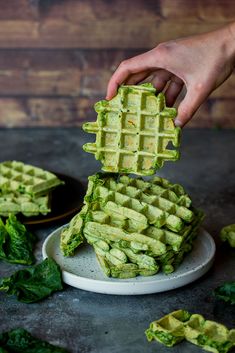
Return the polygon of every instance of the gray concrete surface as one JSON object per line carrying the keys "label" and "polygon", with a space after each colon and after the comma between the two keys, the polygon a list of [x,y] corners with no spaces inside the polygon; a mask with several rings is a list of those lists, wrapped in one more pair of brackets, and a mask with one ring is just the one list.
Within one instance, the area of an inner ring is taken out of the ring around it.
{"label": "gray concrete surface", "polygon": [[[150,322],[178,308],[184,308],[192,312],[201,313],[207,318],[226,324],[230,328],[235,326],[235,307],[216,300],[212,295],[212,290],[224,281],[235,279],[235,251],[220,242],[218,235],[222,226],[235,222],[235,131],[203,130],[184,130],[181,148],[181,160],[176,163],[167,163],[159,174],[184,186],[190,194],[196,206],[202,208],[206,214],[204,225],[214,238],[217,245],[215,262],[211,270],[199,280],[184,287],[169,292],[140,296],[119,296],[95,294],[67,286],[63,292],[58,292],[42,302],[33,304],[24,304],[17,302],[15,298],[0,293],[0,332],[17,327],[23,327],[38,337],[67,348],[70,353],[129,353],[200,352],[200,349],[186,342],[180,344],[171,349],[165,347],[155,342],[147,343],[144,333]],[[99,170],[100,166],[94,159],[93,155],[83,152],[82,145],[93,137],[77,129],[64,129],[24,129],[0,130],[0,161],[12,159],[19,160],[76,177],[86,184],[87,176]],[[61,224],[33,228],[39,239],[36,251],[37,259],[41,260],[41,245],[46,236]],[[7,276],[20,267],[0,262],[0,276]]]}

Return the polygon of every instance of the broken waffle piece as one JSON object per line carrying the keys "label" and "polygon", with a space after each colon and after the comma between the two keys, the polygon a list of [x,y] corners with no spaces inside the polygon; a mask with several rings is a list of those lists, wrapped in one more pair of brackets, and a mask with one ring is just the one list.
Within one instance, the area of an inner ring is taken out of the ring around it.
{"label": "broken waffle piece", "polygon": [[232,224],[227,226],[223,228],[222,229],[220,235],[221,240],[223,241],[227,241],[231,247],[235,248],[235,224]]}
{"label": "broken waffle piece", "polygon": [[158,320],[151,323],[149,329],[147,329],[145,333],[148,341],[156,340],[161,343],[169,347],[171,347],[185,339],[190,342],[200,347],[205,350],[215,353],[227,353],[231,348],[235,346],[235,329],[229,330],[223,325],[219,323],[205,319],[202,315],[196,314],[192,314],[185,310],[178,310],[169,314]]}

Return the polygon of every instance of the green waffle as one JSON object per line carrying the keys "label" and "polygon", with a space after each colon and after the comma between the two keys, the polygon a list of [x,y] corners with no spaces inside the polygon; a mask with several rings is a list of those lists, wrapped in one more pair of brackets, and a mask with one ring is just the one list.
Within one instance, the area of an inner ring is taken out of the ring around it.
{"label": "green waffle", "polygon": [[90,187],[94,187],[92,196],[93,206],[97,208],[95,202],[97,201],[99,205],[99,210],[110,216],[115,215],[121,219],[126,223],[125,228],[129,230],[136,231],[143,230],[152,225],[160,228],[164,226],[169,229],[175,231],[179,231],[184,228],[184,224],[192,222],[194,215],[191,209],[180,204],[181,199],[177,194],[172,191],[170,195],[166,192],[159,192],[159,187],[155,183],[156,177],[151,182],[147,182],[142,179],[134,179],[126,176],[118,178],[112,176],[98,175],[89,178]]}
{"label": "green waffle", "polygon": [[40,214],[45,215],[51,211],[49,202],[50,200],[49,195],[33,198],[29,195],[25,195],[10,193],[6,194],[0,195],[0,216],[8,217],[10,213],[11,214],[16,214],[21,213],[27,217],[36,216]]}
{"label": "green waffle", "polygon": [[165,345],[171,347],[185,339],[190,342],[208,351],[215,353],[227,353],[235,344],[235,329],[229,330],[223,325],[213,321],[207,320],[202,316],[198,314],[191,314],[187,311],[183,310],[179,310],[169,314],[158,320],[151,323],[149,328],[145,331],[148,341],[156,340]]}
{"label": "green waffle", "polygon": [[230,246],[235,248],[235,224],[232,224],[225,227],[221,230],[220,237],[222,241],[226,241],[228,242]]}
{"label": "green waffle", "polygon": [[84,201],[84,205],[80,213],[73,218],[68,227],[63,230],[61,236],[61,250],[65,256],[73,255],[75,249],[85,240],[93,246],[99,262],[105,274],[115,277],[123,278],[134,277],[138,275],[153,275],[161,269],[166,273],[172,273],[182,261],[186,253],[191,251],[193,242],[203,217],[202,212],[192,208],[190,199],[181,186],[172,184],[163,178],[154,178],[149,181],[117,175],[100,173],[89,177],[88,189]]}
{"label": "green waffle", "polygon": [[174,147],[179,147],[180,141],[180,128],[174,126],[174,119],[176,115],[176,109],[166,107],[164,94],[160,93],[156,96],[156,91],[152,84],[144,84],[136,86],[120,86],[118,93],[113,99],[109,101],[103,100],[95,104],[95,109],[98,114],[97,121],[83,124],[83,128],[86,132],[96,134],[96,143],[87,143],[83,147],[86,152],[95,154],[95,159],[102,161],[102,171],[120,173],[132,173],[142,175],[153,175],[157,169],[161,168],[166,160],[175,161],[179,159],[179,151],[175,149],[166,148],[170,142]]}
{"label": "green waffle", "polygon": [[188,321],[190,317],[190,315],[187,311],[183,310],[179,310],[169,314],[158,320],[151,323],[149,328],[145,331],[148,341],[156,340],[165,345],[171,347],[185,339],[184,327],[184,323]]}
{"label": "green waffle", "polygon": [[40,168],[25,164],[21,162],[15,161],[6,161],[1,163],[0,164],[0,189],[5,193],[10,193],[15,192],[23,194],[28,194],[34,197],[46,194],[53,188],[63,183],[57,176],[51,173]]}
{"label": "green waffle", "polygon": [[[87,241],[93,246],[99,262],[104,273],[114,277],[124,278],[133,277],[137,275],[142,275],[146,276],[156,274],[160,269],[167,274],[174,272],[179,265],[183,260],[186,254],[192,250],[192,243],[198,229],[201,219],[199,218],[196,225],[190,233],[186,240],[181,242],[182,244],[178,251],[174,251],[171,246],[166,244],[165,239],[155,242],[151,239],[140,233],[128,233],[117,229],[119,228],[103,226],[97,223],[88,222],[85,226],[83,233]],[[131,265],[132,270],[128,269]]]}

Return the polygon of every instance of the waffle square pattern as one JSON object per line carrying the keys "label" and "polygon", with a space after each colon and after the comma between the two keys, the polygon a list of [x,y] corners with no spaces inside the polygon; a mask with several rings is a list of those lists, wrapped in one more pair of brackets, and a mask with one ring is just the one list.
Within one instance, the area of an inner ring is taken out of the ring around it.
{"label": "waffle square pattern", "polygon": [[32,196],[38,196],[47,193],[51,189],[61,184],[61,181],[52,173],[44,170],[40,168],[25,164],[23,162],[13,161],[7,161],[0,163],[0,189],[7,192],[18,192],[28,194]]}
{"label": "waffle square pattern", "polygon": [[90,177],[87,191],[84,201],[84,205],[80,212],[71,221],[67,228],[62,231],[61,238],[61,250],[65,256],[73,255],[74,251],[82,242],[86,241],[93,246],[99,263],[102,269],[107,276],[122,278],[128,278],[140,275],[146,276],[156,274],[160,269],[167,274],[173,272],[182,261],[187,253],[191,251],[198,229],[203,217],[202,212],[192,207],[190,198],[186,193],[182,186],[171,183],[167,180],[159,177],[155,177],[148,181],[142,179],[105,173],[99,173]]}
{"label": "waffle square pattern", "polygon": [[51,211],[50,206],[50,193],[53,188],[63,183],[57,176],[50,172],[44,170],[40,168],[17,161],[7,161],[0,163],[0,216],[4,216],[7,217],[10,213],[14,214],[21,213],[26,217],[35,216],[41,214],[45,215]]}
{"label": "waffle square pattern", "polygon": [[174,147],[179,147],[180,141],[180,128],[174,126],[174,119],[176,115],[176,109],[166,107],[164,94],[160,93],[156,96],[156,90],[150,83],[134,86],[120,86],[118,93],[114,98],[109,101],[104,100],[100,101],[95,104],[95,109],[98,114],[97,121],[83,124],[83,128],[86,132],[96,134],[96,139],[95,143],[87,143],[83,147],[86,152],[95,154],[95,159],[102,161],[102,171],[120,173],[131,173],[141,175],[153,175],[157,169],[161,168],[166,160],[175,161],[179,159],[179,151],[173,148],[166,148],[170,143]]}
{"label": "waffle square pattern", "polygon": [[208,351],[215,353],[226,353],[235,346],[235,329],[228,330],[225,326],[219,323],[205,319],[202,315],[196,314],[192,314],[185,310],[178,310],[169,314],[158,320],[151,323],[149,328],[145,331],[148,341],[156,340],[165,345],[171,347],[185,339],[190,342]]}
{"label": "waffle square pattern", "polygon": [[51,211],[50,209],[49,196],[47,195],[33,198],[29,195],[23,195],[19,194],[17,195],[13,193],[8,193],[6,194],[0,195],[0,216],[8,217],[10,213],[11,214],[16,214],[21,213],[27,217],[36,216],[40,214],[45,215]]}

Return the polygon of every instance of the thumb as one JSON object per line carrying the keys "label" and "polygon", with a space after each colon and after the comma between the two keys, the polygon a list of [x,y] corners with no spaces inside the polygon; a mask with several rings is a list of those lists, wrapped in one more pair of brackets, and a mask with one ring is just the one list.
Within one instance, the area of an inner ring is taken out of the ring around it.
{"label": "thumb", "polygon": [[175,125],[181,127],[182,127],[190,121],[195,113],[203,102],[205,101],[208,95],[206,91],[202,89],[202,88],[201,84],[200,87],[188,87],[187,92],[184,98],[180,104],[178,108],[178,112],[177,116],[175,120]]}

